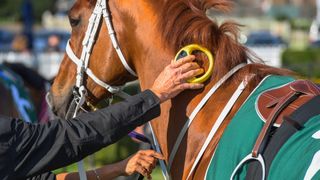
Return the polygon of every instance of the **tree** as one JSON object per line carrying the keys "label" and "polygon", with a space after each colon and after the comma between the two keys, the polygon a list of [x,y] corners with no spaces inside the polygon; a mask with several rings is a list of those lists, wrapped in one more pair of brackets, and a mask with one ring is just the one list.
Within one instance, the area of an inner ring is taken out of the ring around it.
{"label": "tree", "polygon": [[[0,17],[2,17],[4,21],[4,19],[14,21],[21,20],[21,16],[22,16],[21,11],[23,0],[1,0],[0,13]],[[47,10],[49,10],[54,11],[55,5],[56,0],[40,0],[42,1],[36,0],[31,0],[33,7],[34,12],[33,13],[37,22],[41,20],[42,13]]]}

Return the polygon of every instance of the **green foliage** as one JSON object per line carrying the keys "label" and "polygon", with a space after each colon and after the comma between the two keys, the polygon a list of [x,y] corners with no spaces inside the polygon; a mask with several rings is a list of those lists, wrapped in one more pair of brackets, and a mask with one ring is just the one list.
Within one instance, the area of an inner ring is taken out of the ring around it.
{"label": "green foliage", "polygon": [[40,0],[42,1],[36,0],[32,0],[33,7],[34,9],[33,8],[34,15],[37,21],[41,20],[41,19],[43,12],[47,10],[54,11],[54,9],[55,5],[54,7],[56,1],[54,0]]}
{"label": "green foliage", "polygon": [[275,15],[274,19],[275,17],[275,21],[276,20],[281,22],[290,20],[291,19],[290,16],[286,15],[288,14],[282,13],[284,14],[279,14]]}
{"label": "green foliage", "polygon": [[139,145],[131,140],[132,139],[128,137],[124,137],[124,138],[115,144],[109,146],[103,149],[95,154],[95,160],[97,165],[102,165],[116,162],[122,160],[135,153],[138,151]]}
{"label": "green foliage", "polygon": [[[21,20],[21,12],[23,1],[24,0],[1,0],[0,13],[1,20],[7,20],[16,21]],[[31,0],[33,6],[33,10],[34,16],[38,22],[39,21],[41,20],[41,17],[44,11],[49,10],[54,10],[53,7],[54,9],[55,0],[40,0],[42,1],[36,0]]]}
{"label": "green foliage", "polygon": [[316,48],[309,48],[302,50],[288,49],[283,53],[282,58],[283,67],[291,69],[301,75],[310,78],[320,78],[320,49]]}
{"label": "green foliage", "polygon": [[275,5],[271,7],[268,13],[268,15],[274,18],[278,21],[285,21],[293,19],[299,16],[299,8],[295,6],[291,5]]}
{"label": "green foliage", "polygon": [[[94,166],[98,167],[103,165],[108,164],[114,163],[122,160],[137,152],[139,147],[139,145],[131,140],[129,137],[124,137],[124,138],[120,140],[120,141],[105,148],[101,150],[94,154]],[[67,168],[68,172],[70,169],[71,171],[76,170],[74,163],[73,165],[68,166]],[[89,165],[88,159],[85,160],[86,167],[90,166]],[[59,172],[63,171],[61,169],[57,171]]]}
{"label": "green foliage", "polygon": [[291,18],[290,23],[292,30],[299,30],[308,31],[310,27],[312,22],[310,20],[306,19],[298,18],[294,18],[296,19],[292,19]]}
{"label": "green foliage", "polygon": [[[92,156],[94,162],[93,166],[96,167],[100,167],[104,165],[114,163],[122,160],[137,152],[139,147],[139,145],[131,140],[129,137],[124,137],[124,138],[120,140],[120,141],[105,148],[99,151]],[[77,171],[77,167],[76,163],[63,168],[59,169],[55,171],[55,173],[68,172],[70,172]],[[84,162],[86,169],[90,169],[90,158],[85,158]]]}
{"label": "green foliage", "polygon": [[0,8],[0,16],[2,20],[7,19],[13,19],[15,20],[19,18],[20,16],[22,0],[2,0]]}

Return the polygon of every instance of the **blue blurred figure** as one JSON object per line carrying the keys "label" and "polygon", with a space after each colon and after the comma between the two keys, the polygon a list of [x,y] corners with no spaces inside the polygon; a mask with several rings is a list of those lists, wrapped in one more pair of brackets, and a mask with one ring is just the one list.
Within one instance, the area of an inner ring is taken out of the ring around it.
{"label": "blue blurred figure", "polygon": [[33,49],[33,27],[34,19],[33,12],[33,8],[32,4],[30,0],[24,0],[22,6],[22,12],[23,30],[23,34],[27,37],[28,41],[28,48],[31,52]]}

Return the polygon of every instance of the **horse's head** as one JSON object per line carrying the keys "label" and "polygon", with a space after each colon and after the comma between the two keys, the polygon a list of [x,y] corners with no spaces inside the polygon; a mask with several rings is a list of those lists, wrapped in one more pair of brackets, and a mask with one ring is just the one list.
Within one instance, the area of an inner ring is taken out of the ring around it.
{"label": "horse's head", "polygon": [[[73,98],[73,91],[77,81],[77,74],[83,73],[83,77],[78,77],[80,82],[87,90],[87,101],[94,104],[99,100],[111,94],[109,91],[117,91],[117,87],[113,88],[107,86],[118,86],[136,78],[134,75],[136,67],[141,65],[138,59],[143,59],[145,52],[142,52],[148,44],[142,43],[142,39],[147,39],[151,35],[146,23],[142,28],[139,24],[143,20],[137,20],[143,16],[147,16],[150,21],[149,26],[153,21],[151,12],[146,12],[148,4],[141,1],[132,1],[81,0],[77,0],[69,13],[69,19],[72,29],[71,38],[67,48],[67,52],[62,61],[58,75],[55,79],[49,95],[49,101],[55,113],[64,117]],[[115,36],[108,37],[114,32],[106,25],[109,23],[114,29]],[[113,46],[117,46],[118,43],[121,53],[117,52]],[[137,9],[138,5],[144,4],[145,9]],[[99,82],[105,83],[105,87],[99,86]],[[85,65],[80,65],[83,60]],[[115,38],[113,43],[111,38]],[[95,39],[97,40],[90,44]]]}

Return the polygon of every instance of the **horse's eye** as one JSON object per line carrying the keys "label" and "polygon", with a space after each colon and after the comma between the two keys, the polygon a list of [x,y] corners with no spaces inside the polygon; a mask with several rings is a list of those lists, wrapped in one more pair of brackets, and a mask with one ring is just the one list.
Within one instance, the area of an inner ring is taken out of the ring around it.
{"label": "horse's eye", "polygon": [[69,22],[72,27],[73,27],[77,26],[80,22],[80,18],[75,18],[69,17]]}

